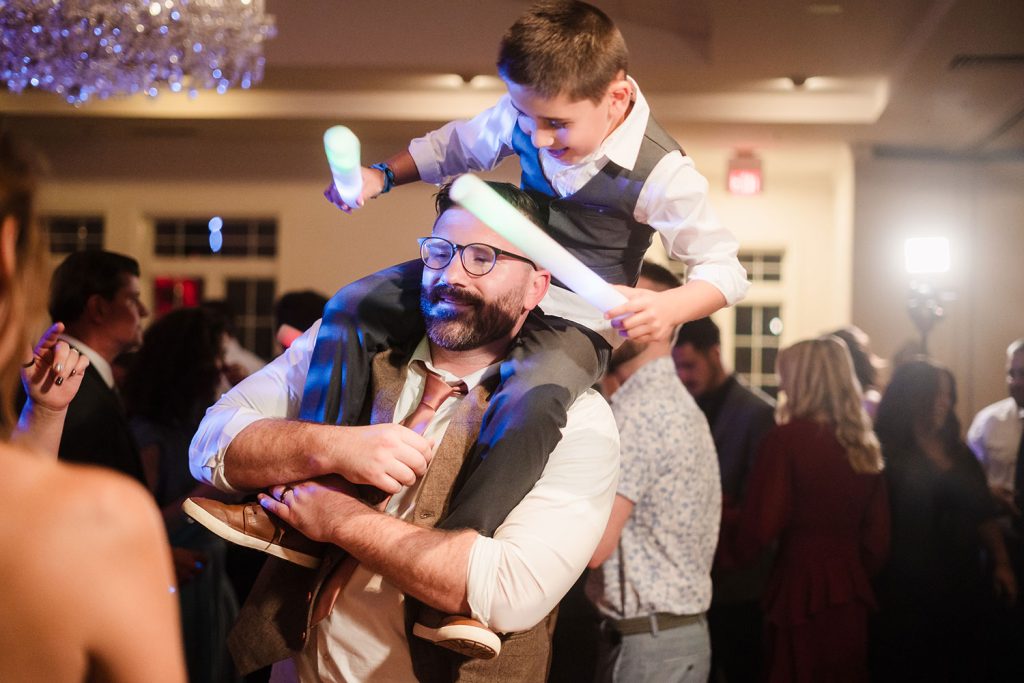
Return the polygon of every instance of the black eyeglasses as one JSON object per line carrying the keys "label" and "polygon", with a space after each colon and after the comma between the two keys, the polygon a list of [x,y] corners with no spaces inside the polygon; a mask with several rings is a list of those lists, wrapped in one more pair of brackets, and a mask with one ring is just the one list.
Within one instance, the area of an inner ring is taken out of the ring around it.
{"label": "black eyeglasses", "polygon": [[460,252],[460,259],[463,267],[469,275],[480,276],[488,274],[494,267],[498,256],[503,256],[530,264],[532,268],[536,269],[534,262],[529,259],[483,243],[474,243],[466,245],[455,244],[441,237],[432,236],[419,239],[421,260],[426,267],[436,270],[444,269],[450,264],[456,252]]}

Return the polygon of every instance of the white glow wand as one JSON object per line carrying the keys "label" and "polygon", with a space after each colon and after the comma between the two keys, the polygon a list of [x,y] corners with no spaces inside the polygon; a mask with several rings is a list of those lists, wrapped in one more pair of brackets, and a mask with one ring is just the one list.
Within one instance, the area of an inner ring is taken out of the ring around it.
{"label": "white glow wand", "polygon": [[360,166],[360,144],[358,139],[350,129],[344,126],[339,125],[329,128],[324,134],[324,147],[333,178],[334,184],[342,200],[352,208],[357,208],[357,204],[362,192],[362,178]]}
{"label": "white glow wand", "polygon": [[450,196],[455,201],[519,249],[534,262],[548,270],[563,284],[602,312],[606,312],[626,302],[626,297],[595,273],[522,214],[476,176],[466,174],[458,178],[451,187]]}

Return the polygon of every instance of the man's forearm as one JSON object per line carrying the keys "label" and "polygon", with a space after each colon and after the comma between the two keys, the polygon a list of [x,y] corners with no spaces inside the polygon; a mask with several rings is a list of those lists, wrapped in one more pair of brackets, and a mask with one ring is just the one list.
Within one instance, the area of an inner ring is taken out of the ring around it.
{"label": "man's forearm", "polygon": [[477,537],[473,530],[445,531],[420,527],[376,511],[353,499],[349,499],[342,523],[337,524],[331,534],[331,540],[354,556],[365,566],[383,576],[401,591],[437,609],[450,614],[470,614],[467,597],[467,575],[470,551]]}
{"label": "man's forearm", "polygon": [[224,475],[235,489],[252,491],[266,488],[270,486],[308,479],[331,473],[322,455],[325,451],[322,441],[325,437],[325,426],[291,419],[268,418],[253,422],[236,435],[229,445],[224,457]]}

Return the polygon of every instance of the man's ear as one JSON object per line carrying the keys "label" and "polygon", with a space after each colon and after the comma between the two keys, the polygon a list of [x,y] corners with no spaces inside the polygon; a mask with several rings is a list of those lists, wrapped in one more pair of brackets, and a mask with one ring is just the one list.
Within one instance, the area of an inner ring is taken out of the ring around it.
{"label": "man's ear", "polygon": [[13,216],[5,216],[0,227],[0,265],[5,280],[12,278],[14,274],[16,266],[16,249],[19,230],[17,223]]}
{"label": "man's ear", "polygon": [[100,294],[93,294],[87,299],[83,318],[94,324],[102,324],[105,318],[110,303]]}
{"label": "man's ear", "polygon": [[550,286],[551,276],[550,271],[537,269],[532,273],[531,278],[524,300],[524,309],[531,310],[535,308],[545,296]]}

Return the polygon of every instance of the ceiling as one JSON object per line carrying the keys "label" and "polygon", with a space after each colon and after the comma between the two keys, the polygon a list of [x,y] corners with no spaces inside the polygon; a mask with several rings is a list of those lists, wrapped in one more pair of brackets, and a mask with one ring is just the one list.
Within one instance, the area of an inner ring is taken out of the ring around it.
{"label": "ceiling", "polygon": [[[631,49],[631,69],[663,124],[721,138],[734,145],[769,145],[778,140],[841,139],[884,155],[982,159],[1024,159],[1024,3],[1020,0],[852,0],[814,3],[779,0],[593,0],[618,22]],[[265,148],[265,165],[288,169],[282,149],[298,147],[314,155],[323,128],[341,121],[353,127],[368,149],[386,147],[450,118],[472,115],[498,98],[502,84],[493,77],[497,42],[504,30],[529,4],[510,0],[266,0],[267,12],[275,16],[279,35],[266,45],[266,77],[259,88],[222,95],[204,93],[195,99],[169,94],[89,103],[76,108],[49,94],[0,95],[0,116],[47,153],[57,175],[113,171],[127,155],[147,154],[170,166],[188,162],[205,143]],[[212,160],[205,170],[216,173],[230,172]]]}

